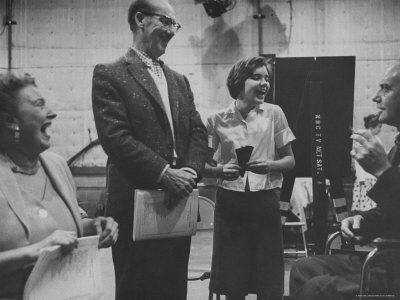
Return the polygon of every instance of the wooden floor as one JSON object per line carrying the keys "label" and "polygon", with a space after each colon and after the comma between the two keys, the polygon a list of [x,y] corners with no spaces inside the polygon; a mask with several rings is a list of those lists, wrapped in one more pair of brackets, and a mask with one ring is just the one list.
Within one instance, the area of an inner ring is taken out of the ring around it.
{"label": "wooden floor", "polygon": [[[198,231],[196,235],[192,239],[192,244],[189,265],[189,277],[194,277],[201,274],[206,271],[209,271],[211,263],[212,243],[212,233],[211,229],[206,231]],[[105,290],[105,295],[104,300],[114,300],[114,290],[115,286],[114,277],[114,273],[110,249],[101,249],[102,271]],[[188,281],[188,300],[204,300],[208,299],[208,288],[209,280],[202,281]],[[285,257],[285,295],[288,295],[288,282],[290,269],[296,258],[294,257]],[[256,295],[250,295],[245,299],[250,300],[256,299]]]}

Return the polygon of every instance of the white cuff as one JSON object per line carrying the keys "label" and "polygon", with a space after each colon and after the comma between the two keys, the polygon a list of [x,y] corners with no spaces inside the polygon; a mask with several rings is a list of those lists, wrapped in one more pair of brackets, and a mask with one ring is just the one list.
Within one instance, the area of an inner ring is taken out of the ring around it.
{"label": "white cuff", "polygon": [[170,166],[171,165],[167,164],[161,173],[157,180],[157,183],[160,183],[163,176],[167,170]]}

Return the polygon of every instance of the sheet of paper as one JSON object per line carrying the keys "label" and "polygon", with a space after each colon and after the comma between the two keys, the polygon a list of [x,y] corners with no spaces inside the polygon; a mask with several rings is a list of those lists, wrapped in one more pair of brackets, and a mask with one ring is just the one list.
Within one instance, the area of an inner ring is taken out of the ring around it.
{"label": "sheet of paper", "polygon": [[100,261],[98,246],[99,235],[87,237],[79,238],[78,243],[78,247],[68,254],[62,254],[60,250],[60,246],[56,246],[43,249],[40,254],[39,258],[32,271],[25,286],[23,300],[42,300],[46,299],[59,300],[65,300],[69,299],[80,300],[96,300],[103,299],[103,294]]}
{"label": "sheet of paper", "polygon": [[178,205],[172,209],[167,209],[164,204],[164,199],[169,195],[161,190],[135,190],[135,200],[133,234],[133,240],[138,240],[193,235],[196,233],[197,226],[198,206],[198,191],[196,188],[187,199],[180,201]]}

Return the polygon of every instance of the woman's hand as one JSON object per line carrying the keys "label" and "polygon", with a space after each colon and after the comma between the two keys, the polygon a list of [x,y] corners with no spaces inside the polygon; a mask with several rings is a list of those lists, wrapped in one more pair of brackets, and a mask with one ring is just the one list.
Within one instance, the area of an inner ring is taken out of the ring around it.
{"label": "woman's hand", "polygon": [[12,272],[19,270],[37,261],[41,249],[52,246],[61,246],[61,252],[64,254],[68,253],[76,247],[78,242],[77,235],[75,232],[71,231],[56,230],[48,236],[39,242],[23,247],[21,247],[4,251],[0,251],[0,276],[6,276]]}
{"label": "woman's hand", "polygon": [[76,232],[71,231],[57,230],[51,234],[47,237],[38,243],[37,246],[38,250],[39,250],[46,247],[54,246],[58,245],[61,246],[61,252],[63,253],[67,253],[71,251],[75,248],[77,247],[78,241]]}
{"label": "woman's hand", "polygon": [[114,219],[110,217],[98,217],[94,219],[93,218],[92,223],[93,229],[95,230],[96,234],[100,236],[99,240],[99,244],[98,247],[101,248],[106,248],[111,246],[115,244],[118,238],[118,223],[114,221]]}
{"label": "woman's hand", "polygon": [[223,180],[232,181],[237,179],[240,175],[240,173],[242,169],[241,167],[235,164],[231,164],[230,163],[223,165],[218,165],[217,168],[217,177],[219,177],[223,179]]}
{"label": "woman's hand", "polygon": [[273,162],[265,161],[251,161],[253,162],[248,162],[246,165],[246,170],[258,174],[266,174],[272,171],[271,168],[271,163]]}

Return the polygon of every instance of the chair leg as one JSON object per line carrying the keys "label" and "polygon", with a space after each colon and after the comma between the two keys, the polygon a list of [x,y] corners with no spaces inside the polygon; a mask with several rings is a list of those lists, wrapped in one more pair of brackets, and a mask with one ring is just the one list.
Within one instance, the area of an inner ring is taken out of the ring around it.
{"label": "chair leg", "polygon": [[305,233],[302,227],[301,226],[301,230],[300,228],[302,235],[304,248],[306,256],[307,258],[308,256],[308,250],[306,240]]}
{"label": "chair leg", "polygon": [[[213,296],[214,294],[210,291],[209,290],[209,295],[208,299],[211,300],[213,300],[214,297]],[[220,300],[220,294],[216,294],[216,300]]]}
{"label": "chair leg", "polygon": [[210,290],[209,292],[209,296],[208,299],[211,300],[213,300],[213,294]]}

